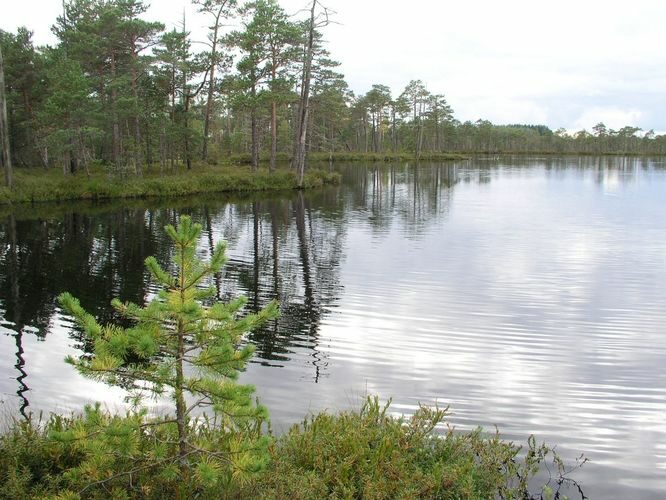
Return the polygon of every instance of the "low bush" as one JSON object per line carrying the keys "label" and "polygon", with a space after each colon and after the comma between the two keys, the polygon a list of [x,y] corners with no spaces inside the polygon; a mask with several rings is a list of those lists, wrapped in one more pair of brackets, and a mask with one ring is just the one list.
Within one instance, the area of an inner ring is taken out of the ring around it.
{"label": "low bush", "polygon": [[[306,419],[301,426],[295,426],[272,446],[272,461],[268,469],[246,494],[260,498],[284,498],[299,499],[322,498],[359,498],[374,499],[407,498],[456,499],[469,498],[542,498],[569,480],[560,458],[546,445],[537,446],[533,438],[529,440],[526,454],[518,445],[501,440],[498,434],[485,436],[480,429],[467,433],[458,433],[449,428],[442,434],[437,430],[448,412],[435,408],[421,407],[410,419],[393,417],[388,414],[388,405],[382,406],[376,398],[368,399],[360,411],[334,414],[321,413]],[[530,493],[528,482],[547,461],[553,461],[558,476],[542,487],[533,497]]]}

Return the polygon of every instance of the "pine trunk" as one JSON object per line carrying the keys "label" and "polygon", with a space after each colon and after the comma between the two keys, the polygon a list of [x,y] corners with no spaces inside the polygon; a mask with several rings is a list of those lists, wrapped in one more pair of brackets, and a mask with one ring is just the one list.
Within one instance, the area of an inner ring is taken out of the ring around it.
{"label": "pine trunk", "polygon": [[207,160],[208,156],[208,147],[210,128],[210,122],[213,109],[214,99],[214,80],[215,68],[217,60],[217,54],[216,54],[218,34],[219,24],[219,17],[221,14],[221,8],[218,14],[214,28],[212,44],[211,57],[210,77],[205,111],[202,156],[202,160]]}
{"label": "pine trunk", "polygon": [[135,108],[134,113],[134,164],[135,174],[140,175],[142,174],[141,141],[140,118],[139,104],[138,87],[138,75],[137,71],[138,59],[138,55],[137,48],[134,41],[132,45],[132,56],[133,62],[131,70],[131,85]]}
{"label": "pine trunk", "polygon": [[120,127],[118,121],[116,106],[117,96],[117,92],[115,88],[116,68],[115,53],[112,51],[111,58],[111,98],[112,120],[113,135],[112,138],[112,160],[116,169],[120,168],[121,164],[121,150]]}
{"label": "pine trunk", "polygon": [[[271,105],[271,150],[269,166],[269,172],[274,172],[276,168],[277,158],[277,104],[274,95]],[[273,62],[271,75],[272,83],[272,90],[275,91],[276,69],[276,64]],[[275,54],[273,54],[273,60],[275,60]]]}
{"label": "pine trunk", "polygon": [[252,81],[251,94],[252,105],[250,113],[251,127],[251,168],[256,171],[258,168],[259,160],[258,131],[256,113],[256,103],[257,99],[256,82],[256,76],[253,69],[250,74],[250,77]]}
{"label": "pine trunk", "polygon": [[[185,325],[180,318],[177,325],[177,357],[175,361],[176,377],[174,387],[174,394],[176,406],[176,420],[178,432],[179,465],[182,480],[186,477],[188,468],[187,458],[188,446],[187,442],[186,405],[184,395],[184,372],[183,368],[185,353]],[[180,302],[181,306],[185,304],[185,273],[184,248],[180,248],[181,258],[179,273],[180,277],[179,289],[180,287]]]}
{"label": "pine trunk", "polygon": [[12,166],[10,148],[6,101],[5,93],[4,68],[4,63],[1,48],[0,49],[0,145],[1,153],[0,158],[4,171],[4,177],[6,186],[10,188],[12,187]]}

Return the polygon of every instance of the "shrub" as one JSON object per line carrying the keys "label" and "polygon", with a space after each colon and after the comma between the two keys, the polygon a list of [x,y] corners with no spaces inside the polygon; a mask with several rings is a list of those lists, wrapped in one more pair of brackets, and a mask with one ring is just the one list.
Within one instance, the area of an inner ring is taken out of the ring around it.
{"label": "shrub", "polygon": [[457,433],[450,428],[441,436],[435,430],[442,422],[448,411],[435,408],[421,407],[411,419],[391,417],[387,412],[390,405],[381,406],[377,398],[368,398],[360,411],[332,415],[323,413],[307,418],[301,426],[295,426],[271,448],[271,466],[247,494],[262,498],[364,498],[368,499],[411,498],[453,499],[468,498],[532,498],[528,490],[528,482],[547,460],[552,460],[560,474],[554,481],[555,488],[568,480],[561,461],[553,450],[544,445],[537,446],[533,438],[529,439],[527,451],[520,460],[521,447],[501,440],[498,434],[485,438],[480,429],[469,433]]}

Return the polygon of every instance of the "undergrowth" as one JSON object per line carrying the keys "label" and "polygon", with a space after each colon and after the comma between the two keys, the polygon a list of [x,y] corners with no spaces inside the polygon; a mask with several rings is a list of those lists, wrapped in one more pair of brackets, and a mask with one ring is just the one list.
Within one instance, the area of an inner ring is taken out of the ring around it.
{"label": "undergrowth", "polygon": [[[442,434],[439,429],[447,414],[447,410],[422,406],[411,418],[395,418],[388,414],[389,405],[382,406],[376,398],[369,398],[360,411],[335,414],[321,413],[308,418],[299,426],[295,426],[272,446],[272,463],[253,485],[252,496],[275,499],[347,498],[381,499],[404,498],[454,499],[500,498],[524,499],[556,497],[562,486],[575,482],[568,476],[576,466],[568,470],[553,449],[530,438],[526,448],[502,440],[498,433],[488,436],[480,429],[465,433],[456,432],[448,426]],[[530,480],[541,470],[555,471],[536,492],[530,492]]]}
{"label": "undergrowth", "polygon": [[[16,499],[45,497],[72,498],[170,498],[178,494],[183,498],[239,498],[288,499],[337,498],[390,499],[397,498],[460,499],[500,498],[507,499],[566,498],[560,491],[563,485],[579,487],[569,474],[583,463],[567,468],[553,449],[530,438],[524,447],[502,440],[497,432],[488,436],[479,429],[471,432],[457,432],[443,424],[448,411],[437,408],[422,407],[410,418],[397,418],[389,415],[389,405],[381,405],[377,398],[368,398],[360,410],[335,414],[321,413],[310,417],[270,444],[270,462],[264,470],[256,470],[238,482],[231,463],[228,470],[229,481],[207,485],[205,469],[193,471],[192,477],[177,481],[177,463],[167,457],[174,457],[176,426],[153,425],[145,413],[131,413],[121,417],[108,414],[95,407],[87,407],[83,415],[68,417],[53,415],[46,420],[16,421],[0,438],[0,497]],[[242,444],[253,436],[231,435],[210,420],[200,420],[192,424],[197,441],[224,452],[242,450]],[[544,484],[533,488],[535,474],[549,470]],[[129,434],[116,432],[127,427],[128,421],[133,431]]]}

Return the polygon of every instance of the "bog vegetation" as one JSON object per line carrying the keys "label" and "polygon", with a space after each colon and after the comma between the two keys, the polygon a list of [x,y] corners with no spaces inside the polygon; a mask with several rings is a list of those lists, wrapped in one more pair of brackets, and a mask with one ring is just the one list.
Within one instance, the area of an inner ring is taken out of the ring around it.
{"label": "bog vegetation", "polygon": [[[179,196],[219,192],[274,191],[298,188],[298,180],[295,172],[282,168],[271,174],[265,171],[253,172],[246,166],[225,166],[219,167],[203,166],[197,169],[196,175],[192,175],[182,168],[165,176],[154,173],[146,173],[139,178],[126,179],[120,178],[109,179],[107,173],[101,168],[91,169],[88,176],[65,176],[54,170],[39,170],[28,172],[22,169],[14,172],[12,189],[0,185],[0,204],[43,201],[124,199],[151,197],[167,198]],[[326,184],[337,184],[340,180],[340,174],[319,169],[310,169],[304,176],[301,187],[308,188],[319,187]]]}
{"label": "bog vegetation", "polygon": [[591,130],[580,130],[573,135],[562,129],[554,131],[543,125],[494,125],[487,121],[459,122],[443,94],[430,91],[425,83],[415,78],[403,89],[392,89],[378,83],[363,94],[352,93],[325,43],[326,26],[335,16],[316,0],[299,17],[288,16],[276,0],[192,0],[207,20],[208,34],[193,36],[184,17],[180,27],[169,30],[158,20],[146,20],[147,4],[142,0],[67,0],[52,27],[57,43],[47,47],[35,46],[28,26],[11,33],[0,31],[0,47],[4,64],[6,98],[7,120],[4,135],[16,167],[58,168],[64,175],[90,170],[91,165],[102,165],[109,175],[134,178],[151,169],[166,173],[183,164],[189,170],[198,162],[218,163],[235,155],[247,155],[252,168],[257,170],[262,154],[273,171],[280,155],[291,160],[301,185],[307,156],[312,153],[337,153],[408,154],[412,158],[445,151],[466,152],[614,153],[619,154],[666,153],[666,136],[628,126],[615,131],[600,123]]}
{"label": "bog vegetation", "polygon": [[[52,415],[45,421],[16,421],[11,429],[0,437],[0,476],[4,497],[13,499],[46,497],[71,498],[208,498],[289,498],[305,500],[315,498],[371,498],[375,499],[416,498],[450,499],[473,498],[540,499],[564,498],[567,490],[583,497],[581,486],[570,476],[583,462],[567,467],[552,449],[529,438],[526,448],[501,440],[498,434],[485,435],[480,429],[467,433],[436,430],[447,413],[443,410],[422,407],[410,420],[389,415],[390,406],[379,404],[376,398],[368,398],[360,410],[335,415],[323,413],[308,418],[281,437],[262,436],[262,447],[250,447],[259,437],[254,431],[235,434],[235,442],[211,420],[201,420],[190,431],[190,439],[218,452],[218,458],[227,457],[221,464],[200,460],[183,476],[173,458],[177,456],[176,433],[173,425],[156,425],[143,414],[111,415],[95,407],[87,407],[82,415],[67,417]],[[239,446],[251,455],[253,468],[232,469],[232,462]],[[550,470],[537,481],[535,475]]]}

